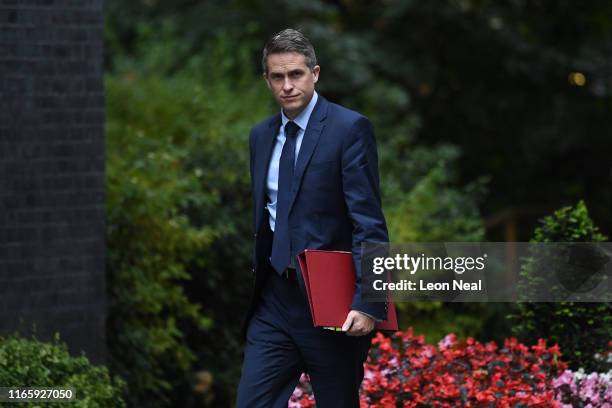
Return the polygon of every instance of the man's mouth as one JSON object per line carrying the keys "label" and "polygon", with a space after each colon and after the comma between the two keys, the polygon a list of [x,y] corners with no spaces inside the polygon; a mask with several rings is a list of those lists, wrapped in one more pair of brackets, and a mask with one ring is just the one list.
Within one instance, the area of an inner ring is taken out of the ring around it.
{"label": "man's mouth", "polygon": [[294,99],[299,95],[291,95],[289,96],[282,96],[281,98],[285,100],[290,100]]}

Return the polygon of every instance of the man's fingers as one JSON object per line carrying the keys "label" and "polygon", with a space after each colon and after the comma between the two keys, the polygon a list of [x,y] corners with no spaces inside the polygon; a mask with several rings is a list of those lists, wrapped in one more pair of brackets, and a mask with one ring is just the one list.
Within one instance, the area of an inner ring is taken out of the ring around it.
{"label": "man's fingers", "polygon": [[346,333],[346,335],[351,336],[361,336],[365,335],[369,333],[370,332],[363,328],[362,328],[358,330],[351,330]]}
{"label": "man's fingers", "polygon": [[[367,334],[371,332],[374,327],[374,323],[373,319],[358,312],[354,312],[353,326],[346,332],[347,335],[356,336],[362,336]],[[352,310],[349,315],[353,313]]]}
{"label": "man's fingers", "polygon": [[351,336],[362,336],[368,334],[374,327],[374,322],[371,318],[360,313],[356,311],[350,311],[342,327],[342,331]]}
{"label": "man's fingers", "polygon": [[358,322],[354,322],[353,325],[349,331],[349,332],[353,333],[357,333],[362,331],[363,329],[363,325]]}
{"label": "man's fingers", "polygon": [[353,324],[353,325],[350,329],[346,334],[352,336],[359,336],[365,334],[362,326],[357,324]]}

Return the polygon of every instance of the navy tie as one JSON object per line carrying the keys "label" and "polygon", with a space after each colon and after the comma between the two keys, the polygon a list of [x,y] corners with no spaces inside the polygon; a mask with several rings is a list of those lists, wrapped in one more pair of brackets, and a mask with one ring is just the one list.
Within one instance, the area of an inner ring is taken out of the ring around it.
{"label": "navy tie", "polygon": [[285,270],[290,264],[290,239],[288,221],[288,215],[291,196],[291,190],[293,178],[295,158],[296,136],[299,130],[299,126],[290,120],[285,126],[285,135],[286,139],[282,151],[279,164],[279,168],[277,200],[275,226],[271,257],[271,264],[278,274],[283,274]]}

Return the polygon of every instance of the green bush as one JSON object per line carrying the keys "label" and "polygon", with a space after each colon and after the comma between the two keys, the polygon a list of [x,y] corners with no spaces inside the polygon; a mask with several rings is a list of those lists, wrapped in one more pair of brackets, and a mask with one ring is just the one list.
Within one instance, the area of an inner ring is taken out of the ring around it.
{"label": "green bush", "polygon": [[[197,176],[182,170],[187,152],[175,146],[168,140],[151,134],[133,119],[120,117],[117,112],[120,108],[126,117],[134,110],[146,114],[152,113],[139,104],[146,104],[146,98],[160,98],[159,102],[174,102],[155,90],[155,81],[115,81],[110,78],[107,82],[109,122],[107,126],[107,233],[108,255],[107,259],[109,303],[108,336],[112,367],[128,381],[130,391],[129,400],[152,406],[161,406],[168,401],[167,393],[172,389],[172,377],[188,369],[195,358],[183,339],[183,326],[191,325],[204,330],[212,323],[202,314],[200,306],[189,301],[180,283],[191,278],[185,269],[185,263],[194,260],[198,252],[204,250],[214,238],[216,232],[209,227],[195,228],[181,211],[182,204],[198,187]],[[158,125],[163,124],[164,112],[160,111]]]}
{"label": "green bush", "polygon": [[[487,179],[482,177],[464,186],[459,185],[457,168],[460,152],[456,146],[442,145],[435,147],[418,146],[409,141],[414,130],[408,122],[403,129],[383,129],[380,133],[381,184],[383,192],[383,203],[392,243],[452,241],[481,241],[484,236],[484,228],[477,204],[485,194]],[[511,329],[499,324],[509,307],[502,304],[476,303],[411,302],[397,304],[400,314],[401,327],[413,326],[416,332],[426,335],[427,340],[435,342],[451,331],[462,337],[472,336],[484,340],[490,340],[492,332],[498,341]]]}
{"label": "green bush", "polygon": [[[417,181],[407,191],[399,183],[392,183],[402,174],[386,174],[384,189],[386,199],[385,204],[390,237],[392,242],[478,241],[484,237],[484,229],[477,203],[484,196],[486,179],[482,178],[465,186],[459,186],[455,179],[456,173],[454,167],[457,163],[459,152],[456,147],[446,145],[436,148],[415,147],[412,152],[410,162],[405,164],[404,174],[412,174],[412,178]],[[425,171],[416,170],[427,166]]]}
{"label": "green bush", "polygon": [[[248,67],[240,53],[220,42],[207,53],[208,60],[194,55],[185,69],[169,77],[153,73],[148,62],[142,67],[125,60],[114,74],[107,76],[107,208],[108,274],[110,305],[108,332],[112,365],[128,382],[130,390],[129,400],[135,405],[151,407],[165,406],[189,395],[193,371],[211,372],[216,403],[228,405],[236,386],[241,358],[240,325],[250,290],[251,207],[248,155],[249,127],[270,113],[269,96],[263,84],[248,71],[235,73],[236,66]],[[150,52],[160,59],[167,50],[160,42]]]}
{"label": "green bush", "polygon": [[[563,359],[568,362],[573,369],[583,368],[588,371],[605,368],[593,358],[594,353],[606,350],[608,341],[612,338],[612,306],[608,303],[564,302],[552,303],[547,302],[537,303],[519,302],[515,312],[507,316],[513,325],[513,332],[525,343],[535,343],[539,337],[548,341],[558,343],[563,353]],[[532,242],[601,242],[607,239],[594,224],[589,215],[585,203],[581,201],[574,207],[565,207],[544,218],[540,226],[536,228]],[[530,269],[538,266],[537,260],[529,257],[522,265],[521,274],[527,278],[531,277]],[[538,284],[532,280],[526,286]],[[530,290],[529,286],[523,290]]]}
{"label": "green bush", "polygon": [[124,381],[115,376],[111,376],[106,367],[92,365],[84,355],[77,357],[70,356],[66,347],[57,334],[51,342],[43,342],[34,338],[26,339],[15,336],[0,337],[0,384],[5,387],[54,387],[71,388],[75,394],[75,400],[69,404],[65,402],[25,403],[2,403],[2,407],[54,407],[103,408],[126,407],[121,395],[125,386]]}

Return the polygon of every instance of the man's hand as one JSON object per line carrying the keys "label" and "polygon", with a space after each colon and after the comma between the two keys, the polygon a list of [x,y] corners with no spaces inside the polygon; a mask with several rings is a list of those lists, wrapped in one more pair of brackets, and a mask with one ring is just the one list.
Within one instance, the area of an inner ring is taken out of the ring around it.
{"label": "man's hand", "polygon": [[360,312],[355,310],[351,310],[348,314],[346,319],[342,327],[342,331],[351,336],[361,336],[365,335],[369,333],[374,329],[375,323],[374,319]]}

